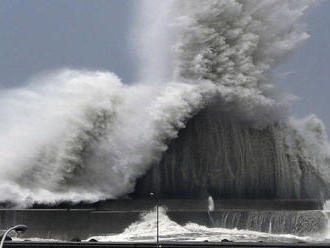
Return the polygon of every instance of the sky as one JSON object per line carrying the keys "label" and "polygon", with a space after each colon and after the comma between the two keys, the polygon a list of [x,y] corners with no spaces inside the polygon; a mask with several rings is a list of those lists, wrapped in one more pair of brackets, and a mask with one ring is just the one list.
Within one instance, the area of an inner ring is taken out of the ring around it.
{"label": "sky", "polygon": [[[130,29],[134,21],[134,6],[137,0],[31,0],[0,0],[0,88],[10,88],[22,86],[33,76],[39,73],[67,67],[79,69],[97,69],[115,72],[126,83],[132,83],[136,77],[137,69],[136,59],[130,44]],[[329,131],[330,127],[330,70],[329,66],[330,56],[330,0],[325,0],[323,4],[309,13],[306,20],[311,38],[280,66],[275,70],[275,74],[279,79],[278,84],[281,89],[288,91],[301,98],[292,107],[292,114],[301,117],[308,114],[314,113],[323,119]]]}
{"label": "sky", "polygon": [[131,23],[134,17],[132,8],[134,0],[99,0],[95,1],[87,0],[0,0],[0,86],[11,87],[23,84],[30,77],[42,71],[52,70],[67,67],[82,69],[93,69],[110,70],[122,77],[124,82],[132,82],[134,73],[133,58],[129,57],[131,53],[127,41]]}
{"label": "sky", "polygon": [[282,77],[279,82],[282,89],[295,95],[301,98],[292,107],[293,115],[301,117],[314,113],[324,121],[327,127],[328,134],[330,137],[330,14],[330,0],[325,0],[323,3],[309,13],[306,18],[306,23],[311,37],[293,54],[289,57],[287,61],[274,71],[286,75],[286,77]]}

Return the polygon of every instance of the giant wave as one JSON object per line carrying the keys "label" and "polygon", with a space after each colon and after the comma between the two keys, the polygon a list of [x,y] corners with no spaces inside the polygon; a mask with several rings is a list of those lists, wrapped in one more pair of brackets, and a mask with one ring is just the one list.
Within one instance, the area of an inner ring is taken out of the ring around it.
{"label": "giant wave", "polygon": [[[280,63],[308,37],[305,27],[300,21],[305,12],[314,5],[314,1],[302,0],[204,0],[174,0],[164,1],[144,0],[138,8],[138,25],[134,28],[135,44],[141,63],[139,83],[126,86],[114,73],[71,70],[67,69],[36,77],[23,88],[5,90],[1,92],[0,114],[2,118],[0,136],[1,165],[0,186],[0,201],[13,203],[22,206],[29,206],[36,203],[53,204],[64,201],[77,202],[93,202],[121,197],[131,193],[141,196],[152,189],[167,197],[203,197],[209,193],[219,198],[313,198],[326,199],[329,195],[329,151],[328,140],[322,122],[313,115],[302,120],[288,118],[287,107],[293,97],[277,90],[271,71]],[[141,178],[138,187],[135,191],[136,179]],[[158,171],[152,171],[144,176],[151,167]],[[311,182],[315,182],[312,187],[306,187]]]}

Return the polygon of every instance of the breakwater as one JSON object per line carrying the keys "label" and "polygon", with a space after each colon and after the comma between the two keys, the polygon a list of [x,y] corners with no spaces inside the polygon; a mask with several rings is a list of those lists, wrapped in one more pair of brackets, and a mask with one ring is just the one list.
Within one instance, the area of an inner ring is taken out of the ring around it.
{"label": "breakwater", "polygon": [[[165,200],[160,203],[167,210],[166,213],[171,220],[183,226],[188,223],[194,223],[208,227],[220,227],[229,228],[246,229],[264,232],[281,233],[291,233],[297,235],[311,234],[324,231],[327,226],[328,218],[326,214],[321,210],[316,210],[320,208],[320,203],[316,201],[272,201],[268,200],[248,201],[237,200],[225,201],[215,201],[215,211],[210,213],[207,210],[207,201],[189,200]],[[69,240],[76,238],[85,239],[92,236],[97,236],[121,233],[134,222],[140,221],[141,217],[148,212],[153,211],[154,202],[145,200],[120,200],[112,201],[102,202],[92,208],[86,208],[92,206],[84,205],[71,206],[67,205],[65,209],[45,209],[4,209],[0,210],[0,228],[4,229],[17,224],[25,224],[29,227],[28,231],[24,234],[26,238],[35,237],[50,239]]]}

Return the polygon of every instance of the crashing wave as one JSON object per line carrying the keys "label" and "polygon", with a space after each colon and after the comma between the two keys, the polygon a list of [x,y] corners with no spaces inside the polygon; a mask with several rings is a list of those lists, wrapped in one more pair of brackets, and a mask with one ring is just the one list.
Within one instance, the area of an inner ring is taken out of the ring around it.
{"label": "crashing wave", "polygon": [[[0,111],[2,117],[0,137],[1,165],[0,201],[9,201],[26,207],[34,203],[46,203],[55,204],[60,201],[95,201],[123,196],[134,191],[136,179],[142,176],[153,165],[158,163],[167,154],[166,150],[170,141],[178,137],[180,130],[184,130],[189,120],[207,106],[217,104],[219,119],[224,112],[241,121],[247,121],[247,129],[256,130],[258,135],[279,125],[293,133],[293,140],[298,137],[304,145],[287,146],[285,152],[293,152],[289,156],[309,159],[308,168],[313,167],[317,176],[326,166],[327,150],[315,154],[310,148],[318,139],[306,139],[302,124],[292,125],[286,118],[286,106],[291,97],[277,92],[271,78],[271,70],[308,37],[299,20],[314,1],[290,0],[269,0],[261,2],[254,0],[173,0],[157,5],[154,0],[146,0],[142,5],[141,17],[154,18],[156,24],[147,27],[139,35],[141,40],[148,36],[148,42],[142,45],[140,57],[146,59],[142,66],[140,78],[148,82],[131,85],[122,84],[113,73],[66,70],[36,79],[26,87],[1,92]],[[157,36],[163,26],[167,30],[161,34],[165,41],[160,44]],[[318,128],[312,127],[307,133],[310,137]],[[327,147],[327,141],[322,135],[323,147]],[[163,7],[167,8],[166,14],[159,15]],[[277,130],[274,135],[286,135]]]}

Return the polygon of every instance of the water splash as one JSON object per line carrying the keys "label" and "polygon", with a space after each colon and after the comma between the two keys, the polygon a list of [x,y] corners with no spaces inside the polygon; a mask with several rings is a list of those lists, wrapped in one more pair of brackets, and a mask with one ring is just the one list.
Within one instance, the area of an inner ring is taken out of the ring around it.
{"label": "water splash", "polygon": [[[230,229],[216,227],[212,228],[196,224],[197,223],[188,223],[184,225],[180,225],[173,221],[166,215],[166,211],[164,208],[160,208],[159,221],[159,225],[160,241],[200,241],[219,242],[225,239],[236,242],[257,242],[255,241],[276,242],[314,242],[325,241],[325,238],[320,236],[298,236],[290,234],[274,234],[263,232],[252,231],[248,230]],[[95,239],[102,242],[112,241],[114,242],[118,241],[145,242],[154,242],[156,238],[156,210],[148,212],[141,216],[140,220],[132,224],[123,231],[125,232],[118,234],[110,234],[102,236],[93,236],[88,239]]]}
{"label": "water splash", "polygon": [[147,39],[139,48],[142,62],[140,79],[148,82],[129,86],[123,84],[113,73],[66,70],[34,79],[25,87],[1,92],[0,108],[1,120],[0,144],[1,160],[0,201],[10,201],[25,207],[35,203],[45,203],[54,204],[60,201],[86,201],[90,202],[122,196],[133,191],[136,179],[144,174],[151,165],[157,163],[166,149],[169,141],[177,137],[179,130],[184,128],[188,120],[216,98],[222,99],[219,107],[243,119],[251,120],[254,127],[262,128],[280,120],[285,122],[285,106],[290,98],[276,93],[270,77],[270,71],[309,36],[299,20],[314,1],[288,0],[269,0],[261,2],[254,0],[207,0],[203,1],[189,0],[154,1],[146,0],[140,10],[142,21],[158,16],[156,23],[140,33],[137,27],[135,34],[140,42]]}

